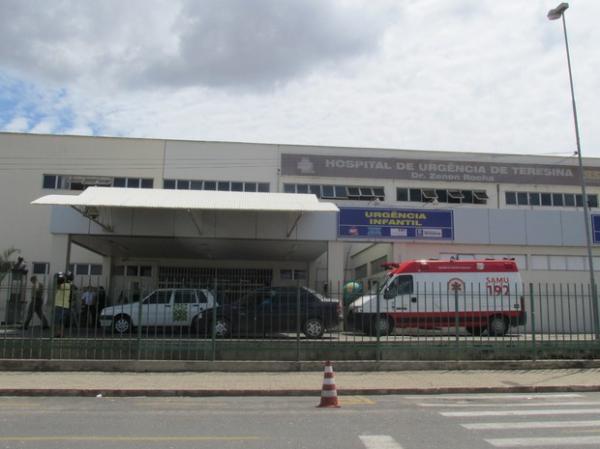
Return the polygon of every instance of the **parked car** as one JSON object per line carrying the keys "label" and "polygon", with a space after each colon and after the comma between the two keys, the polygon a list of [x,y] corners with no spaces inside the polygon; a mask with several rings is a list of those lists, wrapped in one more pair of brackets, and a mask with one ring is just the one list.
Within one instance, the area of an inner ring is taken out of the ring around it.
{"label": "parked car", "polygon": [[212,309],[216,301],[211,291],[206,289],[196,289],[177,288],[173,289],[157,289],[145,297],[141,301],[103,308],[100,313],[100,325],[105,328],[113,328],[116,333],[123,334],[131,331],[133,327],[141,326],[172,327],[188,327],[196,331],[203,331],[206,324],[205,320],[206,312]]}
{"label": "parked car", "polygon": [[326,298],[314,291],[305,287],[265,287],[253,291],[235,302],[221,306],[217,311],[216,332],[219,337],[226,337],[232,335],[243,335],[293,332],[300,331],[310,338],[320,338],[328,330],[336,328],[342,320],[341,306],[338,300]]}

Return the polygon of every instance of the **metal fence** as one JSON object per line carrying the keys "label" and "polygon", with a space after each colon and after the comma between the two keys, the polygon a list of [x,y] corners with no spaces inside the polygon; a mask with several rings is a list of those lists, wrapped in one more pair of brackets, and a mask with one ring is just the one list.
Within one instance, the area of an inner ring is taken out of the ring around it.
{"label": "metal fence", "polygon": [[[506,285],[500,288],[478,285],[421,284],[392,292],[376,287],[358,294],[330,283],[327,293],[319,293],[298,285],[285,287],[215,279],[192,284],[145,291],[105,291],[100,277],[70,287],[68,312],[56,305],[57,285],[51,277],[37,279],[43,284],[42,293],[27,277],[8,275],[0,287],[0,359],[189,360],[321,360],[327,358],[354,360],[449,360],[565,358],[594,358],[600,355],[600,346],[597,305],[593,303],[589,285],[571,284]],[[47,321],[46,327],[36,312],[41,312]]]}

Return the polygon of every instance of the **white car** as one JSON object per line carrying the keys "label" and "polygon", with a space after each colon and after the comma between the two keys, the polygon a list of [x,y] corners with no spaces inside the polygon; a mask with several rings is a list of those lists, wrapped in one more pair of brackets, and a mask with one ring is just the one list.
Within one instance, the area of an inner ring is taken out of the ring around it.
{"label": "white car", "polygon": [[113,328],[116,333],[123,334],[129,332],[135,327],[142,326],[170,327],[174,326],[181,327],[190,327],[192,331],[202,332],[206,327],[206,318],[207,311],[211,310],[216,302],[213,293],[206,289],[187,289],[178,288],[174,289],[157,289],[138,302],[116,305],[104,308],[100,311],[100,325],[105,328]]}

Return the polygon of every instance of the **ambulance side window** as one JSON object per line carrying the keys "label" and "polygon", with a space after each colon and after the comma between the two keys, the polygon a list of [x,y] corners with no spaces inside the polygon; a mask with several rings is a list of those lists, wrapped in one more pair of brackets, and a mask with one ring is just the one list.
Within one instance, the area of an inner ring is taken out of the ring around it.
{"label": "ambulance side window", "polygon": [[384,299],[391,299],[397,296],[402,295],[409,294],[413,293],[413,280],[412,276],[406,275],[400,275],[395,278],[388,286],[384,293]]}

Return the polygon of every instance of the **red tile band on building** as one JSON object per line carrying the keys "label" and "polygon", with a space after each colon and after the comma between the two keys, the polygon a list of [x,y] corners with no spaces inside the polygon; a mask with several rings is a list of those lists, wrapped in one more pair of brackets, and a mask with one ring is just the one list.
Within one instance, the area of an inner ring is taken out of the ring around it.
{"label": "red tile band on building", "polygon": [[333,369],[331,362],[327,361],[324,368],[324,377],[321,395],[321,401],[318,407],[339,408],[337,393]]}

